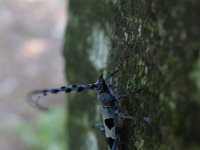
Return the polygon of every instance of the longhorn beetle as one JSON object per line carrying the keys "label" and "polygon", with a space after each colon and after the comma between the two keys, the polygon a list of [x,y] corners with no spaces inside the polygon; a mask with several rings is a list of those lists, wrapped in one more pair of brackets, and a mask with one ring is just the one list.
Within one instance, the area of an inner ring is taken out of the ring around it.
{"label": "longhorn beetle", "polygon": [[[105,133],[106,139],[107,139],[108,147],[109,150],[115,150],[119,149],[117,148],[120,143],[120,136],[118,130],[120,128],[121,122],[122,120],[126,120],[129,119],[134,121],[137,120],[141,120],[147,123],[151,123],[151,118],[147,117],[141,117],[131,116],[125,115],[120,112],[119,105],[119,101],[124,98],[128,96],[130,94],[121,95],[123,96],[118,96],[113,92],[112,85],[113,79],[112,81],[112,76],[118,72],[120,70],[115,70],[114,72],[109,75],[104,79],[102,74],[100,75],[95,83],[91,84],[76,84],[64,86],[59,88],[51,89],[40,90],[31,92],[29,96],[33,97],[33,95],[37,94],[38,96],[35,103],[34,103],[36,107],[42,110],[46,110],[48,109],[44,107],[39,104],[40,99],[42,96],[46,96],[51,93],[54,94],[61,92],[64,92],[69,93],[73,91],[81,92],[85,90],[94,89],[95,89],[97,100],[101,105],[101,112],[103,123],[101,124],[95,124],[94,127],[95,128]],[[139,92],[141,89],[132,92],[133,94]],[[106,84],[106,80],[108,80],[108,84]]]}

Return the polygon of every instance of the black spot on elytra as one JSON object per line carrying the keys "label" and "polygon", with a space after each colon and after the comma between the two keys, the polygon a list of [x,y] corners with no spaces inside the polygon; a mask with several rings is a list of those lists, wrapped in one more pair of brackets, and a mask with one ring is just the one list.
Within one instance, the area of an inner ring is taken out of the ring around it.
{"label": "black spot on elytra", "polygon": [[108,118],[110,119],[105,119],[105,123],[107,127],[111,130],[112,127],[113,129],[114,125],[114,118]]}
{"label": "black spot on elytra", "polygon": [[115,140],[111,138],[106,138],[106,140],[110,148],[111,150],[113,146]]}
{"label": "black spot on elytra", "polygon": [[73,88],[77,88],[77,85],[75,84],[72,85]]}
{"label": "black spot on elytra", "polygon": [[52,88],[51,93],[55,93],[54,94],[59,92],[61,90],[57,89],[53,89]]}
{"label": "black spot on elytra", "polygon": [[81,87],[80,87],[76,90],[79,92],[80,92],[85,88]]}
{"label": "black spot on elytra", "polygon": [[67,93],[71,92],[73,90],[70,88],[68,88],[64,91]]}

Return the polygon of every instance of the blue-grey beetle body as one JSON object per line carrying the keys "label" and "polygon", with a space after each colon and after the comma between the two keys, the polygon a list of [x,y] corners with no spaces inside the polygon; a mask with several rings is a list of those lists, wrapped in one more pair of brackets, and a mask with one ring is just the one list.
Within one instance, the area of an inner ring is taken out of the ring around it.
{"label": "blue-grey beetle body", "polygon": [[[61,92],[64,92],[69,93],[72,91],[82,92],[82,91],[91,89],[95,89],[97,100],[101,105],[101,111],[102,119],[103,123],[94,125],[94,127],[105,133],[106,139],[107,139],[108,147],[109,150],[117,150],[120,142],[120,136],[118,132],[117,134],[117,130],[120,126],[120,119],[127,119],[136,120],[140,119],[141,121],[141,116],[140,118],[132,116],[129,116],[121,114],[118,105],[119,100],[127,96],[127,93],[123,96],[118,96],[113,92],[112,87],[112,77],[116,72],[117,74],[118,70],[116,70],[107,77],[106,80],[108,79],[109,81],[109,85],[107,85],[105,79],[104,80],[102,73],[94,84],[79,84],[69,85],[54,89],[48,89],[35,91],[31,92],[29,96],[31,96],[37,94],[39,95],[35,102],[33,104],[38,108],[42,110],[48,110],[39,104],[39,100],[40,100],[42,96],[46,96],[51,93],[54,94]],[[142,117],[143,122],[151,123],[151,119],[148,117]],[[28,101],[31,102],[33,101]]]}

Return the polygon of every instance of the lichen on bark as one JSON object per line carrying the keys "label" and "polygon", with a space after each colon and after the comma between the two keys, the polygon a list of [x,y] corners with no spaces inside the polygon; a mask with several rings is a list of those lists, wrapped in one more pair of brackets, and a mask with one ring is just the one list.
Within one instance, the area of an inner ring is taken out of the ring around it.
{"label": "lichen on bark", "polygon": [[[139,149],[143,150],[156,149],[162,150],[171,149],[198,149],[200,146],[199,140],[200,136],[200,108],[198,89],[199,85],[195,83],[198,78],[198,69],[199,55],[200,44],[199,37],[200,31],[198,18],[200,2],[193,0],[172,1],[148,0],[101,0],[103,1],[91,0],[86,1],[78,0],[72,0],[70,3],[70,18],[68,27],[66,31],[66,41],[64,49],[64,54],[66,58],[66,73],[69,82],[92,82],[95,80],[98,70],[93,66],[88,58],[88,52],[92,47],[88,41],[88,38],[94,38],[92,32],[96,28],[102,30],[109,42],[109,50],[110,52],[106,69],[108,72],[118,67],[121,69],[117,76],[116,85],[116,90],[119,95],[140,88],[145,89],[139,93],[131,95],[120,104],[121,111],[132,115],[145,115],[151,117],[153,120],[152,124],[148,125],[141,122],[125,122],[121,131],[122,142],[120,147],[124,150],[128,150]],[[74,126],[73,118],[83,117],[83,114],[87,114],[88,118],[94,118],[95,106],[95,101],[91,102],[91,98],[90,94],[82,94],[82,96],[72,95],[68,108],[71,122],[68,126],[70,139],[69,141],[70,149],[80,149],[80,145],[84,138],[85,128],[80,122]],[[73,147],[75,138],[78,142],[77,147]],[[94,122],[94,119],[89,120],[89,124]],[[76,137],[72,135],[77,132]],[[99,149],[105,149],[105,147]]]}

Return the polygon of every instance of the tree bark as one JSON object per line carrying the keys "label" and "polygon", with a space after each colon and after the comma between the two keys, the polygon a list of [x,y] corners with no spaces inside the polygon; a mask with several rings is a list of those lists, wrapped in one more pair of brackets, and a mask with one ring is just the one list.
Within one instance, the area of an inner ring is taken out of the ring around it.
{"label": "tree bark", "polygon": [[[85,1],[79,0],[72,0],[70,3],[70,18],[66,33],[66,42],[64,52],[66,59],[66,71],[68,82],[93,82],[97,74],[97,70],[88,59],[88,50],[91,46],[87,39],[92,34],[93,28],[98,26],[106,35],[110,44],[110,52],[107,65],[107,71],[114,70],[117,66],[121,69],[117,77],[116,84],[116,90],[119,95],[141,88],[144,89],[140,92],[130,96],[119,104],[122,111],[131,115],[148,116],[154,121],[150,124],[145,124],[142,122],[124,122],[121,131],[121,144],[120,149],[125,150],[141,149],[143,150],[156,149],[160,150],[173,149],[198,149],[200,145],[199,141],[200,137],[200,104],[199,100],[200,96],[197,81],[199,77],[198,68],[200,41],[199,35],[200,31],[199,10],[200,2],[196,0],[169,1],[151,0],[147,1],[143,0],[117,0],[107,1],[89,0]],[[69,120],[68,126],[69,144],[70,149],[81,149],[84,139],[85,133],[83,124],[77,124],[72,121],[79,117],[82,118],[82,114],[87,113],[93,124],[95,101],[92,101],[88,94],[83,94],[79,98],[73,95],[70,99],[68,108],[69,112],[68,116]],[[80,140],[76,141],[77,137]]]}

